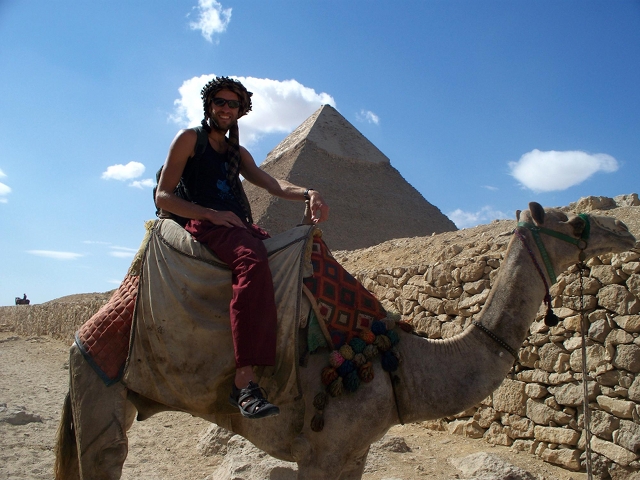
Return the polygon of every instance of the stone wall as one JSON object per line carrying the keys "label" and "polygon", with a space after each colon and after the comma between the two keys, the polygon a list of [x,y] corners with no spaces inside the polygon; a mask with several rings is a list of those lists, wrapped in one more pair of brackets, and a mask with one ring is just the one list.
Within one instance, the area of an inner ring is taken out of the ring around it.
{"label": "stone wall", "polygon": [[[478,405],[453,417],[425,423],[428,427],[476,438],[483,438],[489,443],[510,446],[516,450],[534,453],[549,462],[573,470],[584,470],[583,397],[581,350],[580,280],[577,266],[559,277],[552,290],[554,312],[562,319],[557,326],[550,328],[543,323],[544,308],[542,304],[513,369],[498,390]],[[588,390],[591,412],[592,450],[598,455],[593,467],[601,478],[607,478],[615,472],[622,474],[640,470],[640,313],[640,253],[634,250],[620,254],[609,254],[589,260],[583,283],[587,346]],[[465,246],[449,245],[442,255],[449,260],[433,264],[352,272],[386,307],[400,312],[406,320],[410,320],[421,335],[432,339],[449,338],[461,332],[479,315],[498,273],[511,235],[505,234]]]}

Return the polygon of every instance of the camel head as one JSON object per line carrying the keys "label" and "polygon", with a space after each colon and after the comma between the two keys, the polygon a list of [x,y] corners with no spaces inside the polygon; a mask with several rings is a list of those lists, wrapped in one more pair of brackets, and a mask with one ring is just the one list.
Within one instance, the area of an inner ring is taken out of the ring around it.
{"label": "camel head", "polygon": [[623,222],[611,217],[582,214],[576,215],[569,215],[557,209],[544,209],[539,203],[531,202],[528,210],[516,212],[519,227],[530,231],[535,240],[530,247],[535,249],[539,239],[547,250],[553,264],[553,269],[558,272],[564,271],[571,265],[605,253],[619,253],[634,248],[636,240]]}

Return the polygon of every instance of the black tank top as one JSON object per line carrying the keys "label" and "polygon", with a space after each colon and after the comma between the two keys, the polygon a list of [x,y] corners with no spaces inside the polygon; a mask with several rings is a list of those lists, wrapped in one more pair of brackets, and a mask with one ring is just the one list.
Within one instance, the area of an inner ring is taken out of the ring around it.
{"label": "black tank top", "polygon": [[184,169],[182,177],[188,192],[189,200],[195,204],[221,211],[232,211],[242,219],[246,216],[240,202],[235,196],[227,179],[227,154],[222,154],[214,150],[208,142],[204,153],[198,158],[189,159]]}

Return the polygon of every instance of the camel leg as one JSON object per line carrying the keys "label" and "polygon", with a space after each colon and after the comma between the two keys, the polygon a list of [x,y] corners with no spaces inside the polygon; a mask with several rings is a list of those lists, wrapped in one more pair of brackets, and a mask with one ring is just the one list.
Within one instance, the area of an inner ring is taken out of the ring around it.
{"label": "camel leg", "polygon": [[367,457],[369,452],[369,447],[362,455],[350,459],[343,469],[342,473],[339,478],[339,480],[359,480],[362,478],[364,471]]}
{"label": "camel leg", "polygon": [[116,480],[121,478],[122,468],[128,452],[128,443],[126,432],[133,422],[135,411],[132,404],[126,400],[127,390],[120,382],[107,387],[85,360],[78,348],[74,345],[71,350],[70,360],[71,378],[71,404],[78,448],[78,455],[80,466],[80,477],[84,480]]}

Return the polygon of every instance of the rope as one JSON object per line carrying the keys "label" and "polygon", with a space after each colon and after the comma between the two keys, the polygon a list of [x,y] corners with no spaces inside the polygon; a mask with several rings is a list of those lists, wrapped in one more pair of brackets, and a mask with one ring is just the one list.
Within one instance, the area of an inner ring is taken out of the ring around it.
{"label": "rope", "polygon": [[472,321],[472,324],[478,328],[484,333],[506,350],[517,360],[518,356],[516,351],[504,341],[488,329],[476,321]]}
{"label": "rope", "polygon": [[580,294],[581,337],[582,341],[581,351],[582,353],[582,370],[583,376],[582,380],[583,386],[583,404],[584,426],[586,445],[586,467],[588,480],[592,480],[592,460],[591,441],[590,418],[590,409],[588,397],[588,380],[589,376],[587,371],[586,350],[586,322],[584,313],[583,278],[583,272],[586,267],[583,262],[579,264]]}

